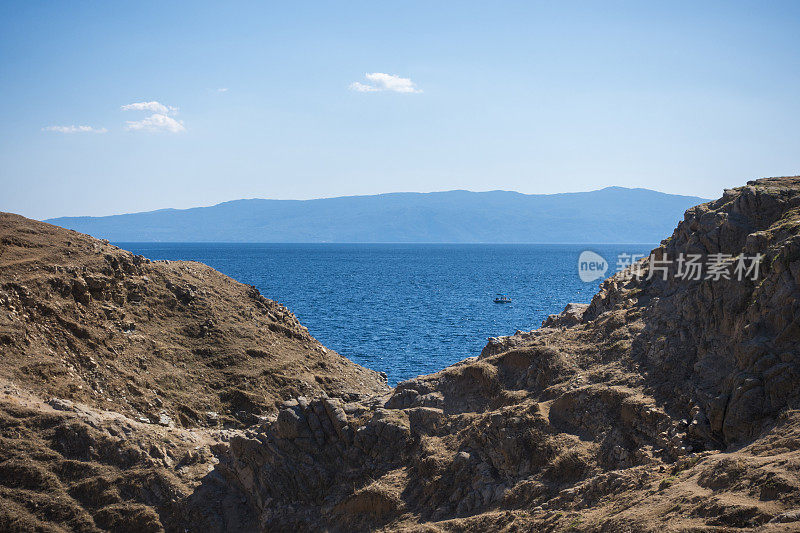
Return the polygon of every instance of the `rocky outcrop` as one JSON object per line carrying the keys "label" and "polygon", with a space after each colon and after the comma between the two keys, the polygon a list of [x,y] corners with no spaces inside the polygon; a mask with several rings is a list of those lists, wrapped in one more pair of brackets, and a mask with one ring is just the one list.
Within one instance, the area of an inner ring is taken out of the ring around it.
{"label": "rocky outcrop", "polygon": [[588,307],[589,304],[569,303],[561,313],[550,315],[542,322],[542,327],[571,327],[580,323],[583,316]]}
{"label": "rocky outcrop", "polygon": [[[690,209],[671,237],[652,253],[655,260],[696,254],[705,259],[722,253],[730,263],[730,278],[685,280],[678,277],[678,263],[670,262],[666,281],[659,276],[648,279],[624,281],[618,276],[605,281],[582,320],[588,325],[614,313],[638,313],[642,331],[631,338],[630,358],[644,374],[645,381],[663,401],[680,407],[693,424],[693,434],[728,444],[753,440],[769,420],[788,405],[797,405],[800,364],[797,355],[800,337],[800,180],[794,177],[750,182],[747,186],[726,192],[722,199]],[[733,273],[738,259],[761,256],[758,276],[740,279]],[[647,278],[653,266],[649,259],[641,263],[643,278]]]}
{"label": "rocky outcrop", "polygon": [[100,410],[81,403],[53,397],[47,402],[12,384],[2,383],[0,387],[0,530],[6,531],[157,532],[167,530],[198,530],[210,524],[241,530],[255,527],[256,519],[240,501],[245,496],[229,484],[221,483],[215,473],[219,443],[229,440],[236,430],[169,427],[133,419],[114,411]]}

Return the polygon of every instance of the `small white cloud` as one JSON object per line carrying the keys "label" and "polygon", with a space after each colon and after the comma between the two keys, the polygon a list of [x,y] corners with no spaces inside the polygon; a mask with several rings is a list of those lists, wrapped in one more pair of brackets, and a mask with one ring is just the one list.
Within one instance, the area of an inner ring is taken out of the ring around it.
{"label": "small white cloud", "polygon": [[222,88],[218,88],[217,91],[221,93],[227,92],[229,89],[226,87]]}
{"label": "small white cloud", "polygon": [[105,128],[95,128],[91,126],[81,125],[83,126],[68,125],[70,126],[50,126],[42,128],[42,131],[48,131],[62,133],[107,133],[108,130]]}
{"label": "small white cloud", "polygon": [[355,82],[350,85],[350,89],[359,92],[376,92],[380,90],[376,87],[369,85],[363,84],[359,82]]}
{"label": "small white cloud", "polygon": [[178,133],[186,131],[182,121],[177,120],[164,114],[159,113],[155,113],[150,116],[140,121],[127,121],[126,129],[133,131],[148,131],[155,132],[162,131],[172,133]]}
{"label": "small white cloud", "polygon": [[174,114],[178,112],[178,107],[167,106],[156,101],[152,101],[150,102],[139,102],[121,106],[122,111],[150,111],[154,113],[167,114]]}
{"label": "small white cloud", "polygon": [[365,78],[372,83],[368,84],[355,82],[350,85],[350,89],[359,92],[372,92],[387,91],[403,93],[422,93],[423,91],[417,88],[414,82],[408,78],[404,78],[399,76],[383,73],[376,72],[365,74]]}
{"label": "small white cloud", "polygon": [[183,121],[177,120],[167,115],[173,115],[178,112],[178,108],[173,106],[168,106],[156,101],[139,102],[121,106],[122,111],[148,111],[153,113],[149,116],[139,121],[126,121],[126,129],[132,131],[141,131],[178,133],[186,131]]}

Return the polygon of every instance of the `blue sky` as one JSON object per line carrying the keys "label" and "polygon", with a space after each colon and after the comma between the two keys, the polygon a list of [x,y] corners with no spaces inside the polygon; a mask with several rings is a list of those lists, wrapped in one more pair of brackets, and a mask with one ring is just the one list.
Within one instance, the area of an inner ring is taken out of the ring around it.
{"label": "blue sky", "polygon": [[616,185],[711,197],[756,177],[800,173],[800,2],[212,2],[8,2],[0,8],[0,209],[36,218],[86,214],[95,215],[211,204],[238,198],[309,198],[400,191],[507,189],[535,193],[589,190]]}

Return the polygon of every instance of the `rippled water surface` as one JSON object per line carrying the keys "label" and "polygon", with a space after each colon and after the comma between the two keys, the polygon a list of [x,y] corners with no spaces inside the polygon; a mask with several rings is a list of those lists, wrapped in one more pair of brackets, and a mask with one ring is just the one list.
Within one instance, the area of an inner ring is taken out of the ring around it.
{"label": "rippled water surface", "polygon": [[[613,270],[619,253],[647,254],[654,245],[476,245],[402,244],[262,244],[116,243],[122,247],[152,259],[181,259],[201,261],[244,283],[255,285],[265,296],[285,304],[320,342],[362,365],[387,372],[391,384],[421,374],[433,372],[467,357],[479,354],[488,337],[512,334],[516,331],[537,328],[548,314],[559,312],[568,302],[588,302],[600,283],[582,283],[577,274],[577,260],[580,252],[589,248],[605,257]],[[493,299],[497,293],[506,293],[514,300],[512,304],[494,304]]]}

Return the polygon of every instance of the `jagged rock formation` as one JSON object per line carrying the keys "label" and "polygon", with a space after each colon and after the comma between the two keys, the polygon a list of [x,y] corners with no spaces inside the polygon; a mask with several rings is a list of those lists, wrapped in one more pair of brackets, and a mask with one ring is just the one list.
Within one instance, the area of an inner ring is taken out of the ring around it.
{"label": "jagged rock formation", "polygon": [[6,383],[0,392],[0,531],[89,532],[109,531],[144,532],[198,530],[222,516],[227,516],[226,523],[233,529],[254,530],[256,521],[242,501],[243,495],[218,480],[214,473],[216,449],[236,430],[167,427],[141,422],[115,412],[97,409],[62,399],[52,399],[47,403],[27,391]]}
{"label": "jagged rock formation", "polygon": [[[27,305],[25,328],[2,326],[2,341],[18,350],[2,370],[32,393],[9,388],[0,399],[3,444],[0,459],[0,526],[5,529],[65,529],[317,531],[415,530],[422,531],[800,531],[800,178],[772,178],[729,191],[719,200],[690,209],[671,237],[637,266],[643,277],[630,277],[633,269],[607,279],[589,305],[571,305],[536,330],[490,340],[480,355],[385,391],[373,375],[337,359],[314,366],[299,356],[283,364],[308,366],[312,375],[337,363],[349,373],[336,383],[337,368],[319,374],[331,380],[277,389],[254,416],[240,416],[220,398],[230,430],[212,429],[190,417],[164,426],[136,421],[141,403],[106,404],[95,394],[72,391],[74,403],[55,400],[46,405],[35,398],[52,390],[29,376],[26,365],[40,360],[24,347],[54,336],[41,325],[63,329],[15,287],[50,287],[23,279],[29,265],[0,257],[17,275],[2,280],[9,312]],[[681,254],[764,256],[757,279],[679,279],[673,262],[662,280],[660,264]],[[168,344],[195,347],[194,340],[181,340],[160,322],[165,311],[152,296],[150,315],[139,309],[135,328]],[[271,333],[309,358],[326,356],[300,327],[281,322],[300,338],[280,330]],[[93,345],[63,342],[75,355],[101,353],[113,342],[93,333]],[[240,292],[222,298],[238,311],[251,305],[246,289],[227,281]],[[223,321],[218,309],[200,317],[214,322],[208,330],[182,329],[210,337]],[[176,267],[130,258],[142,268],[171,269],[162,276],[175,284]],[[57,291],[82,313],[82,290]],[[205,269],[205,280],[192,277],[195,295],[219,275]],[[71,322],[86,329],[103,315],[78,315]],[[173,397],[166,415],[178,417],[181,398]],[[58,495],[61,507],[43,502],[48,490]],[[180,319],[196,325],[196,311],[188,312]],[[85,370],[79,382],[95,391]],[[145,271],[126,275],[161,279]],[[222,351],[228,333],[215,346]]]}

